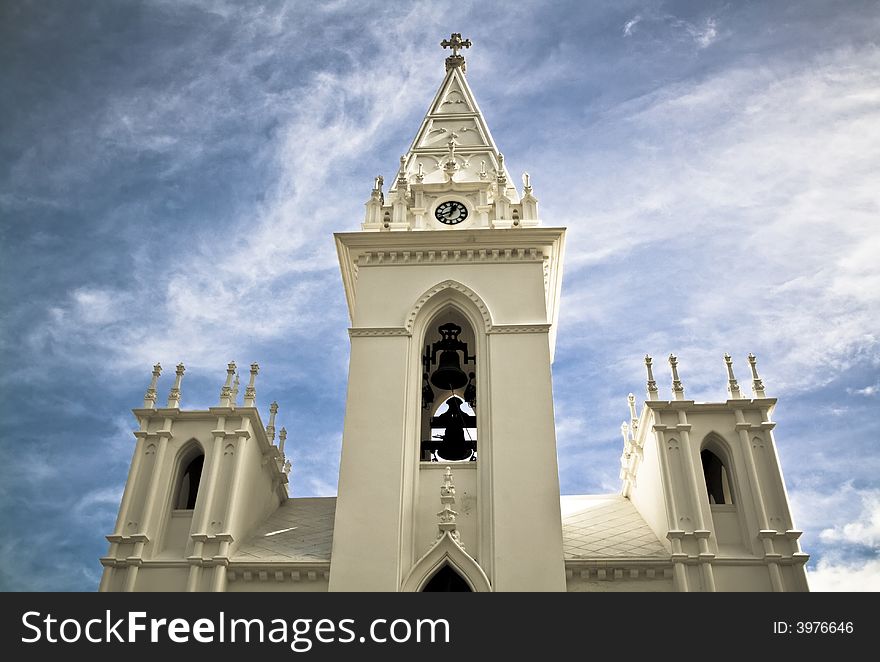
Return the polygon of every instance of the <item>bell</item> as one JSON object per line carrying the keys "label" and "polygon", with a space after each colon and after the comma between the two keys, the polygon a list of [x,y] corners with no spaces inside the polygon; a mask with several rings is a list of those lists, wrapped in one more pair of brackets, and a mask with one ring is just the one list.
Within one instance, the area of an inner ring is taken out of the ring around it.
{"label": "bell", "polygon": [[453,391],[464,386],[468,381],[468,376],[461,370],[458,352],[453,350],[445,350],[440,353],[438,363],[438,367],[433,373],[430,380],[433,385],[440,389],[448,391]]}

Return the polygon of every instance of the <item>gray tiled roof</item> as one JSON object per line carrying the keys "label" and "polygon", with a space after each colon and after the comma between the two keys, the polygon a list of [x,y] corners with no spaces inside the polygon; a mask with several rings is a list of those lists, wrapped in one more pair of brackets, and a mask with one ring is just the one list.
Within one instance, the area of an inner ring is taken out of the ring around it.
{"label": "gray tiled roof", "polygon": [[299,561],[304,562],[329,561],[331,552],[336,503],[336,497],[290,498],[272,514],[239,549],[231,560],[235,562],[284,562]]}
{"label": "gray tiled roof", "polygon": [[634,557],[669,557],[669,553],[629,500],[619,495],[602,495],[598,496],[561,496],[564,558],[569,559],[578,559]]}

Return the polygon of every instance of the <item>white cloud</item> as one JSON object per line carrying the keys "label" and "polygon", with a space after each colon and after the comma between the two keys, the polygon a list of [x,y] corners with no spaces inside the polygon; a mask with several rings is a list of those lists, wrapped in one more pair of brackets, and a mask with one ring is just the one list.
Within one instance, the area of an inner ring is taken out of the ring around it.
{"label": "white cloud", "polygon": [[709,18],[701,28],[694,27],[690,32],[696,42],[700,48],[705,48],[712,44],[718,37],[717,26],[715,19]]}
{"label": "white cloud", "polygon": [[[619,364],[635,351],[677,351],[686,384],[716,384],[711,394],[701,389],[695,397],[722,393],[723,383],[717,366],[724,351],[734,352],[741,382],[745,366],[739,355],[755,351],[770,394],[774,395],[822,386],[857,363],[880,365],[880,301],[880,263],[870,257],[880,253],[880,194],[875,184],[880,160],[880,49],[873,47],[822,54],[811,62],[729,70],[701,81],[678,84],[608,110],[590,133],[603,132],[621,139],[612,151],[594,154],[595,171],[587,177],[567,161],[562,164],[589,184],[574,184],[560,171],[562,181],[571,202],[560,221],[571,228],[566,255],[567,281],[563,325],[589,319],[597,336],[621,338],[612,349],[611,364]],[[583,209],[589,210],[589,232],[579,231]],[[601,264],[608,267],[597,273],[581,274],[581,269]],[[617,287],[616,296],[592,296],[594,292],[611,292]]]}
{"label": "white cloud", "polygon": [[858,389],[847,388],[847,393],[855,395],[860,395],[864,396],[869,397],[876,395],[880,392],[880,383],[877,383]]}
{"label": "white cloud", "polygon": [[624,24],[623,35],[627,37],[631,36],[633,28],[641,21],[641,15],[638,14]]}
{"label": "white cloud", "polygon": [[875,592],[880,591],[880,559],[873,559],[862,563],[843,563],[839,564],[824,560],[819,561],[816,568],[808,572],[808,582],[811,590],[815,592]]}
{"label": "white cloud", "polygon": [[819,538],[826,543],[843,543],[875,547],[880,547],[880,490],[861,493],[862,511],[857,519],[847,523],[822,530]]}

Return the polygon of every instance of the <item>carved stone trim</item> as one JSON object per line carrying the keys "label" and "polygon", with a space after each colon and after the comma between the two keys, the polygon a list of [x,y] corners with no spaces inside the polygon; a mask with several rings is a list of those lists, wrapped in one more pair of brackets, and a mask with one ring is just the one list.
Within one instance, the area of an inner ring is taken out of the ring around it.
{"label": "carved stone trim", "polygon": [[498,263],[521,262],[543,262],[546,258],[542,249],[535,247],[513,247],[505,248],[454,249],[366,251],[359,254],[354,261],[355,266],[385,266],[423,264],[435,264],[489,262]]}
{"label": "carved stone trim", "polygon": [[540,324],[512,324],[494,325],[489,328],[487,332],[491,334],[512,334],[535,333],[548,333],[552,325],[545,323]]}
{"label": "carved stone trim", "polygon": [[409,314],[405,324],[405,328],[409,335],[412,333],[415,321],[419,313],[426,303],[436,295],[446,290],[451,289],[463,294],[473,302],[479,311],[484,321],[486,329],[491,329],[493,325],[488,308],[480,296],[468,287],[454,280],[449,279],[437,284],[428,290],[419,298]]}
{"label": "carved stone trim", "polygon": [[392,336],[411,336],[411,330],[401,327],[365,327],[361,328],[349,328],[349,337],[369,337]]}

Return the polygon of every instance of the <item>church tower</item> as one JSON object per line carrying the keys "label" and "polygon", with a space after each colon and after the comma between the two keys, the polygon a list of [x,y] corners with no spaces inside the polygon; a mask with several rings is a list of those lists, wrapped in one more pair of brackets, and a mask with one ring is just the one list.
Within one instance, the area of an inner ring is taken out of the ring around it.
{"label": "church tower", "polygon": [[551,378],[566,229],[541,226],[529,174],[523,174],[520,195],[467,82],[464,50],[472,44],[455,33],[440,45],[451,48],[444,79],[386,194],[381,176],[375,179],[361,231],[335,234],[350,319],[351,355],[329,590],[423,590],[440,580],[471,590],[565,591],[558,475]]}

